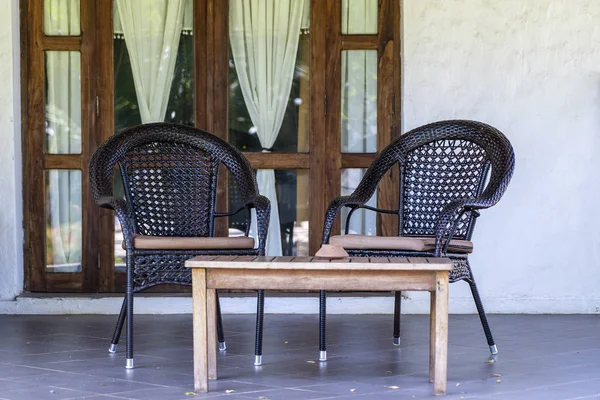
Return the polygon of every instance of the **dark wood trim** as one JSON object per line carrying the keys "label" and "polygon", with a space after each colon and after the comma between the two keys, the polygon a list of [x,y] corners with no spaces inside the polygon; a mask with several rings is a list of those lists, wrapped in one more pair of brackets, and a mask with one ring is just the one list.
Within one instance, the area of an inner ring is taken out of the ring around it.
{"label": "dark wood trim", "polygon": [[[84,36],[89,34],[93,34],[94,29],[87,29],[85,35],[82,31],[83,36],[43,36],[42,47],[43,51],[80,51],[82,46],[83,46]],[[82,12],[81,17],[82,28],[85,17]]]}
{"label": "dark wood trim", "polygon": [[[377,111],[378,115],[377,138],[377,147],[380,151],[391,142],[399,126],[399,110],[396,110],[395,99],[400,97],[400,93],[395,83],[395,61],[399,55],[396,51],[396,40],[400,40],[395,33],[397,24],[395,21],[397,0],[381,0],[380,4],[378,24],[379,39],[378,48],[379,59],[378,80],[378,100]],[[379,207],[386,209],[395,209],[398,204],[398,168],[393,168],[381,180],[377,194]],[[377,235],[390,236],[397,234],[397,218],[392,215],[377,213]]]}
{"label": "dark wood trim", "polygon": [[83,165],[82,158],[80,154],[46,154],[44,157],[44,169],[68,169],[72,170],[79,169],[83,169]]}
{"label": "dark wood trim", "polygon": [[341,44],[341,50],[360,50],[371,49],[375,50],[379,48],[379,42],[378,35],[342,35]]}
{"label": "dark wood trim", "polygon": [[47,277],[47,292],[81,292],[83,288],[82,281],[82,273],[46,273]]}
{"label": "dark wood trim", "polygon": [[257,169],[308,169],[310,165],[310,155],[307,153],[269,153],[247,152],[243,152],[244,156],[250,161],[252,168]]}
{"label": "dark wood trim", "polygon": [[[228,30],[229,2],[225,0],[207,0],[207,28],[208,34],[207,39],[207,53],[208,67],[210,72],[207,78],[207,121],[207,125],[210,132],[228,141],[228,69],[229,49]],[[227,175],[223,167],[219,173],[219,179],[217,191],[217,210],[227,210]],[[228,230],[228,218],[220,218],[215,225],[215,236],[227,236]]]}
{"label": "dark wood trim", "polygon": [[20,73],[21,85],[21,135],[23,182],[23,223],[22,227],[24,232],[23,255],[24,265],[24,290],[29,291],[31,286],[30,281],[32,278],[30,250],[31,242],[29,236],[29,200],[27,180],[30,167],[28,142],[29,122],[29,67],[31,47],[29,27],[29,0],[20,0],[19,4],[20,8],[20,55],[21,69]]}
{"label": "dark wood trim", "polygon": [[23,150],[27,152],[25,157],[24,172],[24,203],[27,207],[24,211],[26,223],[26,257],[28,261],[29,277],[29,291],[46,291],[45,254],[45,228],[46,224],[45,205],[45,194],[43,157],[44,147],[45,97],[44,83],[45,63],[42,46],[43,40],[43,0],[28,1],[25,27],[28,31],[27,62],[22,68],[27,68],[28,80],[26,86],[28,95],[26,125],[28,130],[23,132]]}
{"label": "dark wood trim", "polygon": [[81,117],[82,147],[81,162],[83,179],[82,180],[82,202],[83,206],[82,221],[83,234],[82,243],[82,290],[86,292],[98,291],[99,273],[99,261],[98,246],[99,242],[97,206],[92,198],[89,180],[89,162],[93,153],[98,146],[96,120],[96,78],[97,74],[94,56],[96,40],[96,4],[96,0],[81,0],[81,10],[80,14],[82,35],[81,40]]}
{"label": "dark wood trim", "polygon": [[[95,140],[90,150],[94,150],[103,142],[114,134],[114,57],[113,34],[113,2],[109,0],[103,0],[96,8],[96,24],[97,28],[95,46],[96,79],[95,84],[96,95],[98,99],[98,111],[95,116],[96,133],[90,136],[90,140]],[[114,252],[114,234],[115,216],[113,211],[101,208],[92,203],[91,208],[97,215],[97,245],[98,283],[97,292],[115,292]]]}
{"label": "dark wood trim", "polygon": [[207,2],[210,0],[196,0],[194,3],[194,24],[193,33],[195,38],[194,43],[194,96],[195,126],[204,130],[209,130],[207,116],[208,96],[208,82],[209,70],[213,71],[208,61],[208,53],[207,44],[209,37],[207,28],[208,24],[207,11]]}
{"label": "dark wood trim", "polygon": [[371,164],[377,155],[376,153],[342,153],[341,158],[341,169],[350,168],[368,168]]}

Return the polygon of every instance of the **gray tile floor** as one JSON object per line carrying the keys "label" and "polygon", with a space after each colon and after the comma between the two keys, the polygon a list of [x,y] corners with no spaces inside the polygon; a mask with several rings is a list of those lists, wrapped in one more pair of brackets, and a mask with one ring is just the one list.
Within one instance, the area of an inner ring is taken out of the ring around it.
{"label": "gray tile floor", "polygon": [[[0,316],[0,399],[144,399],[182,399],[222,397],[229,399],[413,399],[432,398],[432,388],[428,380],[428,316],[403,315],[402,346],[394,347],[391,342],[392,317],[379,315],[332,315],[328,316],[329,360],[325,363],[318,363],[317,315],[265,315],[264,366],[253,367],[254,318],[250,315],[224,315],[228,350],[219,355],[219,381],[211,381],[209,394],[193,394],[191,315],[136,316],[136,369],[124,370],[124,344],[114,356],[106,351],[116,316]],[[453,315],[450,319],[448,381],[448,399],[583,399],[600,398],[600,316],[573,315],[569,316],[492,315],[489,319],[501,353],[492,361],[477,316]]]}

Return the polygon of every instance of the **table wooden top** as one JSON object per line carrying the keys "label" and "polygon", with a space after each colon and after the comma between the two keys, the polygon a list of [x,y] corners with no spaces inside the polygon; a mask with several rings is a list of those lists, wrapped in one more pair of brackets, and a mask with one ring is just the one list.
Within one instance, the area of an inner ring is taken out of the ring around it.
{"label": "table wooden top", "polygon": [[189,268],[247,269],[331,270],[376,270],[399,271],[422,270],[452,270],[453,263],[449,258],[423,257],[411,257],[407,258],[389,257],[357,257],[335,258],[313,257],[300,257],[284,256],[280,257],[264,256],[199,256],[185,262],[185,266]]}

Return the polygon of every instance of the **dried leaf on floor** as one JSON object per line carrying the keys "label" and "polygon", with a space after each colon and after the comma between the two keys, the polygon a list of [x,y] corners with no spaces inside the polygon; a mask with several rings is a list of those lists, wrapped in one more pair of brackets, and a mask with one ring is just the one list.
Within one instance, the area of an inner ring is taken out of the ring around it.
{"label": "dried leaf on floor", "polygon": [[498,379],[497,378],[496,383],[501,383],[501,381],[502,380]]}
{"label": "dried leaf on floor", "polygon": [[197,396],[197,393],[193,392],[185,392],[185,395],[188,396]]}

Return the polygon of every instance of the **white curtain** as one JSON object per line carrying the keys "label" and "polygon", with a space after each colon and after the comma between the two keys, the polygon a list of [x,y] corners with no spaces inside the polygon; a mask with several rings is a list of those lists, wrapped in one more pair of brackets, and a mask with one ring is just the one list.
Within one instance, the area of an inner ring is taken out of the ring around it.
{"label": "white curtain", "polygon": [[129,53],[140,114],[143,123],[163,121],[166,113],[183,23],[183,18],[186,0],[116,0],[114,12],[118,15],[126,44]]}
{"label": "white curtain", "polygon": [[[272,148],[279,133],[287,105],[294,74],[301,25],[304,12],[309,2],[305,0],[230,0],[230,14],[229,29],[232,54],[245,103],[263,149],[267,151]],[[282,255],[278,204],[276,192],[274,170],[258,170],[257,179],[260,193],[268,197],[271,202],[271,215],[266,246],[266,255]],[[252,226],[256,226],[256,220],[253,214]]]}
{"label": "white curtain", "polygon": [[[353,50],[351,51],[342,51],[342,91],[341,95],[342,117],[341,124],[342,146],[342,152],[358,153],[377,152],[377,70],[378,66],[377,51],[373,50]],[[377,3],[370,0],[347,0],[342,2],[342,30],[351,33],[376,33],[377,25]],[[376,213],[369,211],[360,210],[353,213],[349,232],[371,235],[376,235]],[[342,177],[342,196],[352,193],[362,178],[365,170],[357,169],[350,169],[343,172]],[[376,192],[367,204],[376,207]],[[345,224],[347,209],[343,209],[342,220]]]}
{"label": "white curtain", "polygon": [[[46,51],[46,75],[47,79],[46,98],[46,152],[50,154],[81,154],[81,94],[80,71],[80,53],[72,51]],[[82,214],[81,179],[81,170],[48,170],[46,176],[47,219],[49,226],[47,241],[49,245],[46,263],[53,266],[80,265],[82,250],[82,231],[81,218]],[[79,1],[71,0],[46,0],[44,6],[44,32],[49,35],[78,35],[80,31]]]}

